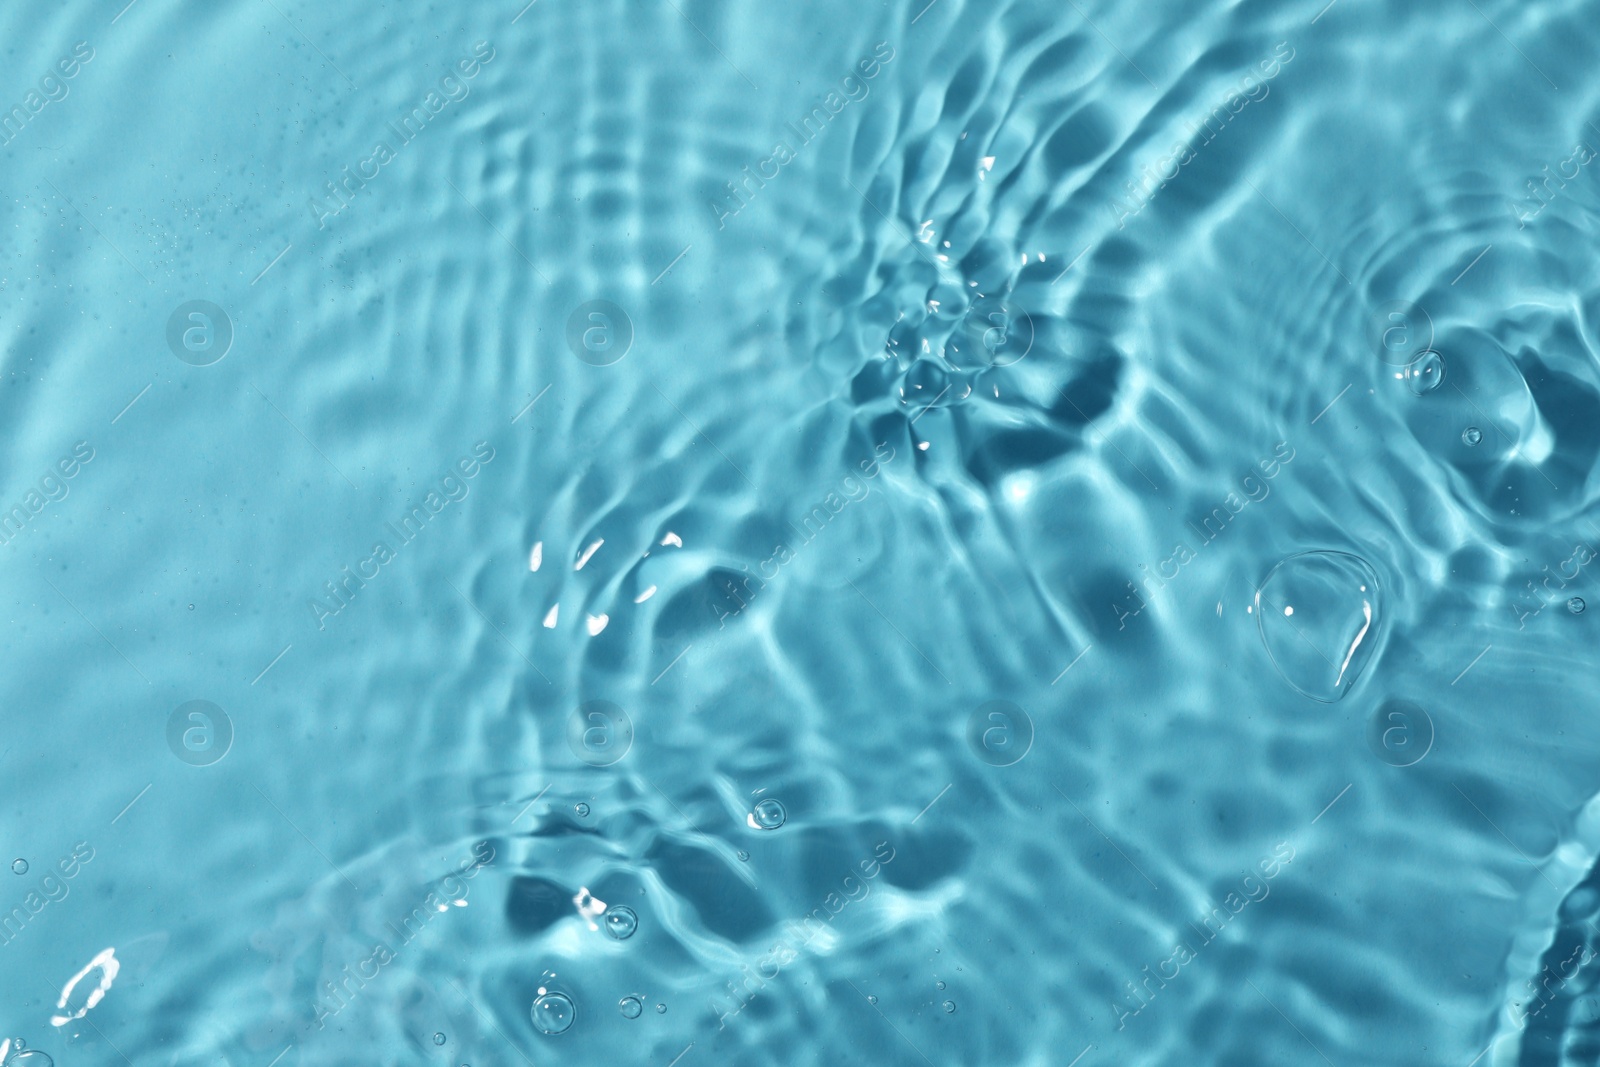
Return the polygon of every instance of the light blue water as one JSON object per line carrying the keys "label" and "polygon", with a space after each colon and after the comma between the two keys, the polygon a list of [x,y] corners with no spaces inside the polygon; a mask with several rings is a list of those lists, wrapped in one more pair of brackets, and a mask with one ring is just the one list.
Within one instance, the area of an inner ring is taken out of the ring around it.
{"label": "light blue water", "polygon": [[0,1062],[5,1064],[472,1064],[1570,1065],[1600,1062],[1600,703],[1593,694],[1600,545],[1600,87],[1594,2],[1187,4],[546,0],[440,5],[95,0],[0,13],[0,606],[4,612],[0,961]]}

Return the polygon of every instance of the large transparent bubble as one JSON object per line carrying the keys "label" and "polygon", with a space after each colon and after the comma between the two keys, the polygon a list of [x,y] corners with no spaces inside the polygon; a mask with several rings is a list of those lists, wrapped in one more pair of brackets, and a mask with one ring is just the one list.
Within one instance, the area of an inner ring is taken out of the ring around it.
{"label": "large transparent bubble", "polygon": [[1318,550],[1294,555],[1276,565],[1258,588],[1253,608],[1264,644],[1275,668],[1295,690],[1318,701],[1333,702],[1343,697],[1355,683],[1378,645],[1382,622],[1380,591],[1376,573],[1364,559],[1348,553]]}

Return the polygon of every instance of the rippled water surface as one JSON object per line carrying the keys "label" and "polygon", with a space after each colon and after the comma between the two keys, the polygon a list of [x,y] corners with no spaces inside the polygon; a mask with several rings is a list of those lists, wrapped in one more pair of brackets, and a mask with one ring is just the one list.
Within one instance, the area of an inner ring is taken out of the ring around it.
{"label": "rippled water surface", "polygon": [[1580,1065],[1600,1059],[1600,706],[1594,685],[1600,539],[1600,4],[1586,0],[1289,3],[603,0],[418,5],[291,0],[82,0],[0,12],[0,606],[4,612],[0,1064],[463,1064]]}

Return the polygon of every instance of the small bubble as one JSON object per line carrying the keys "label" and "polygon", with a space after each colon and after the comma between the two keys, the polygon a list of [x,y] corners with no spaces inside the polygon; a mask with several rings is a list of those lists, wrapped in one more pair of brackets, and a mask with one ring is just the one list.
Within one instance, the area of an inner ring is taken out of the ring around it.
{"label": "small bubble", "polygon": [[740,849],[737,853],[737,858],[742,862],[748,862],[750,858],[750,854],[746,851]]}
{"label": "small bubble", "polygon": [[642,1002],[637,996],[623,997],[619,1002],[619,1010],[626,1019],[636,1019],[642,1014],[643,1006]]}
{"label": "small bubble", "polygon": [[765,798],[757,803],[748,819],[748,824],[753,828],[771,830],[781,827],[786,822],[786,810],[783,804],[774,798]]}
{"label": "small bubble", "polygon": [[16,875],[25,875],[29,869],[29,865],[25,859],[21,858],[17,858],[12,863],[11,868]]}
{"label": "small bubble", "polygon": [[942,981],[936,981],[936,989],[943,991],[946,987],[946,983]]}
{"label": "small bubble", "polygon": [[441,1046],[446,1043],[446,1035],[442,1032],[436,1032],[433,1036],[433,1041],[436,1046]]}
{"label": "small bubble", "polygon": [[1567,605],[1568,610],[1573,614],[1581,614],[1585,611],[1586,605],[1585,601],[1580,597],[1573,597],[1568,600]]}
{"label": "small bubble", "polygon": [[580,817],[587,817],[591,811],[590,805],[586,803],[580,802],[575,805],[576,814]]}
{"label": "small bubble", "polygon": [[189,610],[193,611],[195,609],[195,605],[191,603],[187,606]]}
{"label": "small bubble", "polygon": [[1407,386],[1414,395],[1423,396],[1437,389],[1444,379],[1445,369],[1443,358],[1437,352],[1429,350],[1422,353],[1404,369],[1404,376]]}
{"label": "small bubble", "polygon": [[572,1000],[563,993],[553,992],[541,995],[532,1003],[531,1014],[533,1024],[542,1034],[553,1035],[563,1033],[571,1027],[575,1019],[576,1009]]}
{"label": "small bubble", "polygon": [[1462,432],[1462,441],[1469,446],[1476,446],[1481,442],[1483,435],[1481,430],[1475,426],[1470,426]]}
{"label": "small bubble", "polygon": [[658,1014],[664,1014],[667,1009],[666,1005],[663,1003],[656,1003],[655,1009]]}
{"label": "small bubble", "polygon": [[954,1013],[956,1010],[956,1006],[954,1002],[950,1000],[943,1001],[943,1008],[946,1013]]}
{"label": "small bubble", "polygon": [[868,995],[867,1000],[868,998],[869,1003],[875,1005],[878,1003],[878,997],[875,995]]}
{"label": "small bubble", "polygon": [[637,915],[633,910],[625,906],[610,908],[605,914],[604,925],[606,933],[615,940],[625,940],[634,934],[638,925]]}

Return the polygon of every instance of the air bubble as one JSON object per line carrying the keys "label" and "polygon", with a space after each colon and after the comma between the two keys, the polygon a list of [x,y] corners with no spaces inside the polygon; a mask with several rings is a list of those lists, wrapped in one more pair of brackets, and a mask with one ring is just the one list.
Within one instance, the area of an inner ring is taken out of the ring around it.
{"label": "air bubble", "polygon": [[1261,637],[1276,671],[1298,692],[1319,701],[1332,703],[1344,696],[1356,681],[1380,641],[1383,622],[1378,577],[1366,560],[1344,552],[1312,551],[1288,557],[1271,570],[1256,593],[1256,616]]}
{"label": "air bubble", "polygon": [[534,1026],[542,1033],[549,1035],[561,1034],[570,1028],[575,1020],[576,1009],[572,1000],[563,993],[555,992],[542,994],[532,1003],[531,1016]]}
{"label": "air bubble", "polygon": [[868,998],[869,1003],[875,1005],[878,1003],[878,997],[875,995],[868,995],[867,1000]]}
{"label": "air bubble", "polygon": [[954,1013],[956,1010],[956,1006],[954,1002],[950,1000],[943,1001],[943,1010],[947,1013]]}
{"label": "air bubble", "polygon": [[786,822],[786,810],[783,804],[774,798],[766,798],[755,804],[747,823],[753,828],[771,830],[781,827]]}
{"label": "air bubble", "polygon": [[630,996],[622,998],[619,1002],[619,1010],[624,1017],[631,1020],[639,1018],[642,1013],[643,1007],[642,1001],[638,997]]}
{"label": "air bubble", "polygon": [[1567,608],[1573,614],[1582,614],[1586,608],[1586,602],[1580,597],[1572,597],[1567,602]]}
{"label": "air bubble", "polygon": [[750,854],[746,851],[740,849],[737,853],[737,858],[742,862],[748,862],[750,858]]}
{"label": "air bubble", "polygon": [[586,817],[592,812],[589,804],[581,802],[575,805],[576,814],[580,817]]}
{"label": "air bubble", "polygon": [[1469,447],[1478,445],[1482,440],[1483,435],[1481,430],[1475,426],[1470,426],[1463,431],[1461,437],[1462,441]]}
{"label": "air bubble", "polygon": [[615,940],[626,940],[634,934],[638,925],[638,921],[635,911],[625,906],[610,908],[604,915],[604,927],[607,934]]}
{"label": "air bubble", "polygon": [[445,1044],[447,1039],[445,1034],[442,1032],[436,1032],[433,1036],[433,1043],[437,1046],[441,1046]]}
{"label": "air bubble", "polygon": [[25,859],[21,858],[17,858],[12,863],[11,868],[16,875],[25,875],[29,869],[29,865]]}
{"label": "air bubble", "polygon": [[668,1007],[663,1003],[658,1002],[655,1006],[655,1009],[658,1014],[664,1014]]}
{"label": "air bubble", "polygon": [[1445,369],[1444,361],[1438,352],[1430,350],[1422,353],[1406,367],[1403,373],[1408,389],[1415,395],[1423,396],[1437,389],[1444,379]]}
{"label": "air bubble", "polygon": [[946,989],[946,983],[942,981],[936,981],[936,988],[941,991]]}

